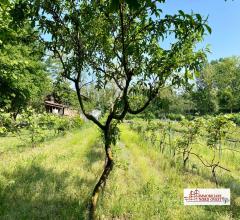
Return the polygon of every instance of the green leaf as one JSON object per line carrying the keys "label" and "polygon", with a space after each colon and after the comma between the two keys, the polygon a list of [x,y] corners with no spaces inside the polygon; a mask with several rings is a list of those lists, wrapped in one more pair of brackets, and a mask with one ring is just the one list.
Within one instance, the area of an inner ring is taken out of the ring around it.
{"label": "green leaf", "polygon": [[133,54],[135,49],[133,45],[129,45],[127,48],[127,51],[128,55],[132,55]]}
{"label": "green leaf", "polygon": [[201,23],[202,19],[202,18],[200,14],[196,14],[196,16],[199,22],[200,21]]}
{"label": "green leaf", "polygon": [[205,26],[210,35],[212,32],[212,30],[210,26],[206,25]]}
{"label": "green leaf", "polygon": [[119,9],[120,1],[121,0],[111,0],[110,9],[111,12],[117,11]]}
{"label": "green leaf", "polygon": [[135,10],[139,8],[141,6],[139,2],[137,1],[139,0],[126,0],[127,4],[128,4],[130,9]]}
{"label": "green leaf", "polygon": [[185,17],[185,13],[181,10],[178,11],[181,16]]}

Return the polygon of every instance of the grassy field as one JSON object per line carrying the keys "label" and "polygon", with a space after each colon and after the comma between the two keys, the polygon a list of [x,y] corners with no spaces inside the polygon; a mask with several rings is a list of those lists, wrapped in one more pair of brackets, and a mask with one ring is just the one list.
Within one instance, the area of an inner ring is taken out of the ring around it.
{"label": "grassy field", "polygon": [[[94,126],[85,125],[82,129],[67,133],[66,135],[44,143],[35,148],[19,146],[19,140],[13,137],[0,137],[0,219],[86,219],[88,203],[92,190],[103,168],[104,162],[104,154],[98,131]],[[183,188],[206,187],[211,188],[216,186],[205,172],[196,173],[189,171],[183,171],[171,160],[165,157],[155,148],[145,141],[135,132],[129,129],[128,125],[121,125],[121,138],[114,149],[115,165],[103,193],[100,197],[97,212],[98,219],[146,219],[181,220],[185,219],[194,220],[215,220],[240,219],[240,190],[239,173],[235,167],[236,161],[239,161],[240,155],[232,164],[230,160],[226,161],[230,167],[234,169],[232,176],[227,176],[224,187],[232,187],[232,206],[209,206],[183,206]]]}

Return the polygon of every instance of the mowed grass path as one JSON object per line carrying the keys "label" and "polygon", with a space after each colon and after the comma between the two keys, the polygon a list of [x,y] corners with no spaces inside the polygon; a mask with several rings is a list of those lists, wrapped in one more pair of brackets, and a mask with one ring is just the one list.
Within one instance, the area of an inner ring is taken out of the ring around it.
{"label": "mowed grass path", "polygon": [[101,152],[96,151],[93,155],[90,151],[95,143],[97,149],[96,139],[97,135],[95,128],[89,127],[67,134],[63,137],[59,137],[52,141],[35,148],[26,148],[20,152],[16,151],[8,151],[0,156],[0,219],[83,219],[84,217],[89,196],[96,179],[96,175],[99,173],[102,166],[101,158]]}
{"label": "mowed grass path", "polygon": [[[16,150],[9,150],[0,154],[0,219],[86,219],[88,202],[93,188],[103,168],[104,162],[104,151],[96,128],[87,126],[78,131],[74,131],[56,139],[45,143],[35,148],[23,148],[20,152]],[[212,182],[196,175],[179,171],[165,158],[157,151],[145,144],[137,134],[129,130],[124,124],[121,128],[121,139],[114,149],[115,165],[103,193],[100,197],[97,213],[99,219],[168,219],[177,220],[187,219],[191,220],[240,219],[237,213],[240,209],[236,210],[237,206],[223,207],[183,207],[183,188],[190,187],[215,187]]]}

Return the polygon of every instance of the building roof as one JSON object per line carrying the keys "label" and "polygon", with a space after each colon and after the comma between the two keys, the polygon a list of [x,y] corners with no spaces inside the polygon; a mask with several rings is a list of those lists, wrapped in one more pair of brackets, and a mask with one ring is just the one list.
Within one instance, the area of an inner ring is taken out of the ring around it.
{"label": "building roof", "polygon": [[45,101],[45,105],[48,106],[50,106],[60,108],[65,108],[68,107],[62,104],[56,103],[53,101]]}

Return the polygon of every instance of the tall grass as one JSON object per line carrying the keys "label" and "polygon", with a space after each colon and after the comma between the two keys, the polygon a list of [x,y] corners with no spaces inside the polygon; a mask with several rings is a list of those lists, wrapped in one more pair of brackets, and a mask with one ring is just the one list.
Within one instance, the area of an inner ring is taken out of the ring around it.
{"label": "tall grass", "polygon": [[[86,219],[89,199],[94,186],[104,166],[104,156],[103,147],[98,132],[94,127],[86,126],[81,130],[68,133],[64,136],[44,143],[36,148],[27,147],[22,151],[16,151],[13,143],[12,149],[4,151],[0,156],[0,219]],[[234,194],[234,200],[229,207],[183,206],[183,188],[190,187],[215,187],[215,185],[202,169],[199,173],[182,171],[175,161],[162,154],[157,148],[152,146],[135,132],[129,129],[127,125],[120,126],[121,137],[114,149],[115,167],[100,198],[97,213],[98,219],[150,219],[177,220],[190,219],[188,220],[240,219],[240,203],[237,178],[238,176],[236,163],[240,160],[237,155],[227,156],[235,159],[228,161],[228,165],[234,168],[234,176],[222,176],[222,186],[230,186]],[[0,143],[5,143],[1,138]]]}

